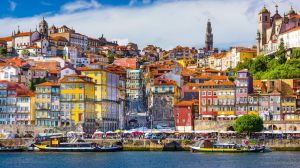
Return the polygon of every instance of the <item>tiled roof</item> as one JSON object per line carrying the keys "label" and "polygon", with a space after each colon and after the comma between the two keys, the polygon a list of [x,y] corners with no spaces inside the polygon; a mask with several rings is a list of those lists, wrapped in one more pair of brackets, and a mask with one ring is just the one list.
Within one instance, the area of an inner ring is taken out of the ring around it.
{"label": "tiled roof", "polygon": [[10,36],[6,37],[0,38],[0,40],[7,41],[12,41],[12,37]]}
{"label": "tiled roof", "polygon": [[34,85],[38,87],[47,86],[59,86],[59,84],[57,83],[49,82],[45,82],[40,84]]}
{"label": "tiled roof", "polygon": [[28,36],[32,33],[30,32],[22,32],[20,33],[19,33],[15,35],[17,37]]}
{"label": "tiled roof", "polygon": [[123,58],[115,60],[113,64],[124,67],[133,69],[137,69],[136,63],[137,65],[137,59],[135,58]]}
{"label": "tiled roof", "polygon": [[175,104],[174,106],[181,106],[182,107],[186,106],[190,106],[199,104],[199,101],[195,99],[193,100],[185,101],[181,101]]}

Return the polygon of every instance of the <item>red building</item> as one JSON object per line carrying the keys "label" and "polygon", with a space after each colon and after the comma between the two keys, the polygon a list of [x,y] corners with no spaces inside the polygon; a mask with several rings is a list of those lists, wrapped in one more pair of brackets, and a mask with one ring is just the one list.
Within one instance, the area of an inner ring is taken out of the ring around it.
{"label": "red building", "polygon": [[194,121],[193,123],[195,116],[199,113],[198,111],[198,107],[199,103],[198,100],[192,100],[190,101],[181,101],[174,105],[174,113],[175,127],[177,131],[181,131],[185,132],[186,131],[190,131],[194,130]]}

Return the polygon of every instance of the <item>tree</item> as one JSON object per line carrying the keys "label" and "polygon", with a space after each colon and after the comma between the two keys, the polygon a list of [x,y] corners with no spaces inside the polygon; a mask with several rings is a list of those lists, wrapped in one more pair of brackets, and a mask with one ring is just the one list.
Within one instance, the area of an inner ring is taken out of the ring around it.
{"label": "tree", "polygon": [[46,82],[46,79],[44,78],[38,78],[35,80],[31,80],[30,85],[30,87],[29,87],[31,91],[35,91],[36,87],[35,85],[40,84]]}
{"label": "tree", "polygon": [[30,54],[31,53],[27,50],[22,50],[21,54],[24,56],[29,56]]}
{"label": "tree", "polygon": [[299,59],[300,57],[300,48],[293,48],[292,51],[291,56],[289,56],[293,59],[294,58],[295,59]]}
{"label": "tree", "polygon": [[281,64],[285,63],[287,59],[286,56],[284,43],[283,39],[280,39],[280,44],[277,51],[276,50],[275,56],[277,60],[278,58],[279,63]]}
{"label": "tree", "polygon": [[0,48],[0,55],[3,55],[7,53],[7,49],[5,48]]}
{"label": "tree", "polygon": [[259,116],[251,114],[252,115],[245,115],[237,118],[233,126],[234,130],[239,133],[246,133],[248,134],[252,132],[258,132],[263,130],[263,121]]}

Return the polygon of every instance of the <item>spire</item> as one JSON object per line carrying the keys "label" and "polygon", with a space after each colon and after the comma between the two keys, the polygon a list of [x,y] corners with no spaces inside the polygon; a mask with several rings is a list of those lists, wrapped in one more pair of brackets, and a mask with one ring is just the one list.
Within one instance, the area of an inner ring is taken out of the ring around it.
{"label": "spire", "polygon": [[206,50],[208,51],[213,49],[213,37],[211,23],[209,18],[208,20],[206,30],[205,46]]}
{"label": "spire", "polygon": [[17,32],[19,35],[20,31],[20,26],[18,24],[18,28]]}
{"label": "spire", "polygon": [[276,4],[275,6],[276,10],[276,14],[278,14],[278,5]]}

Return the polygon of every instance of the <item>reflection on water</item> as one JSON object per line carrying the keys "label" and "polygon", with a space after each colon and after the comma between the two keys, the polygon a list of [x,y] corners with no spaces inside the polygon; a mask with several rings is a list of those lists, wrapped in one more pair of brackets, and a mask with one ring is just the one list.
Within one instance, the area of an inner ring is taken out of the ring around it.
{"label": "reflection on water", "polygon": [[105,153],[47,153],[39,152],[37,153],[0,153],[0,167],[11,168],[57,168],[74,168],[78,167],[83,168],[148,168],[198,168],[210,168],[219,167],[230,168],[253,167],[257,168],[262,167],[279,167],[283,168],[290,167],[300,167],[300,152],[283,152],[261,153],[241,153],[237,154],[223,153],[200,153],[178,152],[127,152]]}

